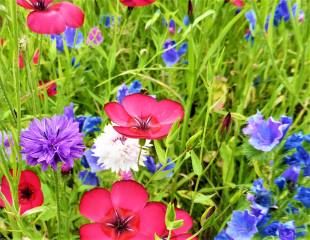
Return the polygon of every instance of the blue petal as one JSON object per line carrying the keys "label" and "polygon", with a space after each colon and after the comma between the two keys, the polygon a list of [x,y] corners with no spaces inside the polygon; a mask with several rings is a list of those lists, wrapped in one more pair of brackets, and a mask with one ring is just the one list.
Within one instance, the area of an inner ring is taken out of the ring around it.
{"label": "blue petal", "polygon": [[99,180],[95,173],[90,172],[86,170],[79,172],[79,178],[82,182],[84,185],[99,186]]}

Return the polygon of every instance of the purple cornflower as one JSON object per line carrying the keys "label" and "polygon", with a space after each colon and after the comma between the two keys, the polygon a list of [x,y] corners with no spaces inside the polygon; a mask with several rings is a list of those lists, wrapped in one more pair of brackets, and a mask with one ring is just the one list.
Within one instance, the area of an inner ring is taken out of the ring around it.
{"label": "purple cornflower", "polygon": [[246,210],[247,211],[234,211],[232,215],[231,221],[228,224],[226,231],[227,235],[231,237],[232,239],[245,240],[252,239],[252,238],[258,231],[256,226],[257,222],[257,218]]}
{"label": "purple cornflower", "polygon": [[80,47],[84,40],[84,38],[82,32],[73,28],[67,27],[64,33],[65,34],[59,35],[53,34],[51,35],[51,39],[54,41],[56,41],[56,47],[58,51],[63,52],[64,50],[64,43],[66,44],[69,49],[78,48]]}
{"label": "purple cornflower", "polygon": [[97,46],[101,44],[103,42],[104,38],[103,38],[101,30],[97,27],[93,27],[90,31],[87,38],[86,43],[86,44],[91,46],[93,45]]}
{"label": "purple cornflower", "polygon": [[306,208],[310,208],[310,188],[305,187],[301,186],[302,187],[298,187],[297,192],[297,193],[294,198],[303,204]]}
{"label": "purple cornflower", "polygon": [[164,44],[163,48],[165,49],[164,53],[162,54],[162,58],[165,63],[167,67],[171,67],[177,63],[183,55],[187,52],[188,46],[188,44],[187,43],[183,43],[178,50],[176,47],[176,42],[172,40],[167,40]]}
{"label": "purple cornflower", "polygon": [[271,151],[273,148],[279,144],[285,135],[288,129],[292,123],[292,119],[288,117],[284,116],[281,117],[280,121],[276,121],[271,116],[268,120],[264,120],[264,119],[260,112],[255,115],[250,117],[248,121],[248,125],[243,129],[243,134],[250,136],[249,142],[255,149],[267,152]]}
{"label": "purple cornflower", "polygon": [[21,133],[20,144],[22,148],[22,153],[26,158],[27,163],[32,166],[40,164],[45,171],[50,166],[55,170],[57,170],[57,164],[60,162],[67,165],[65,166],[73,167],[74,159],[80,158],[83,154],[84,147],[82,134],[79,131],[78,123],[64,116],[54,116],[50,118],[44,118],[41,120],[35,119],[30,123],[29,128]]}

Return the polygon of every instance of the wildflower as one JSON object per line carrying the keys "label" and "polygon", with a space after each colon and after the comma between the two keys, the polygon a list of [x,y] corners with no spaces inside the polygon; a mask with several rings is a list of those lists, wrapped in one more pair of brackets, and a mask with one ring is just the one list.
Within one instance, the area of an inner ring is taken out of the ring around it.
{"label": "wildflower", "polygon": [[280,177],[276,178],[275,182],[276,184],[279,188],[281,190],[283,189],[286,183],[292,184],[294,185],[297,183],[300,171],[300,168],[296,166],[290,166]]}
{"label": "wildflower", "polygon": [[25,67],[25,63],[23,54],[21,51],[18,56],[18,67],[19,69],[23,69]]}
{"label": "wildflower", "polygon": [[306,140],[307,136],[308,135],[304,136],[302,132],[298,132],[288,137],[286,141],[284,146],[285,150],[290,150],[295,148],[302,147],[302,143]]}
{"label": "wildflower", "polygon": [[[107,125],[104,129],[103,133],[95,139],[94,146],[91,150],[92,152],[92,156],[98,158],[97,163],[99,166],[103,166],[107,169],[111,169],[111,171],[118,173],[122,171],[130,171],[131,169],[138,172],[138,162],[139,154],[142,160],[147,154],[146,148],[150,146],[149,142],[146,143],[140,154],[140,149],[139,140],[127,138],[115,131],[111,125]],[[142,161],[139,162],[142,163]]]}
{"label": "wildflower", "polygon": [[117,96],[117,100],[120,104],[124,98],[125,97],[129,95],[135,94],[136,93],[140,93],[142,89],[142,85],[140,81],[138,80],[134,80],[129,86],[128,88],[126,84],[124,84],[118,89]]}
{"label": "wildflower", "polygon": [[117,17],[117,20],[119,21],[114,20],[116,19],[116,17],[107,15],[103,15],[105,16],[102,16],[100,20],[100,24],[103,24],[105,28],[110,28],[114,26],[116,24],[118,24],[118,26],[121,22],[121,17]]}
{"label": "wildflower", "polygon": [[169,22],[169,28],[168,28],[170,33],[173,34],[175,34],[176,30],[176,24],[174,20],[172,18]]}
{"label": "wildflower", "polygon": [[47,95],[51,97],[56,95],[57,93],[57,85],[55,81],[39,81],[39,89],[42,90],[46,90]]}
{"label": "wildflower", "polygon": [[11,145],[12,147],[14,143],[11,135],[4,132],[1,132],[0,130],[0,150],[1,152],[1,147],[3,147],[3,149],[7,155],[10,155],[12,150],[11,149]]}
{"label": "wildflower", "polygon": [[39,62],[40,54],[40,50],[38,49],[36,49],[33,56],[32,60],[33,64],[37,65]]}
{"label": "wildflower", "polygon": [[229,235],[232,239],[245,240],[252,239],[252,238],[258,231],[256,226],[257,220],[257,218],[253,215],[251,215],[247,210],[245,211],[234,211],[232,217],[231,221],[228,224],[228,226],[226,230],[227,235]]}
{"label": "wildflower", "polygon": [[63,34],[52,34],[51,37],[52,41],[56,41],[56,47],[58,51],[63,52],[64,50],[64,44],[66,44],[66,45],[69,49],[78,48],[81,46],[84,40],[83,33],[75,28],[73,28],[67,27]]}
{"label": "wildflower", "polygon": [[243,0],[231,0],[231,3],[235,6],[239,8],[242,8],[244,5],[245,4]]}
{"label": "wildflower", "polygon": [[167,40],[164,44],[163,48],[165,49],[164,53],[162,54],[162,58],[166,65],[166,66],[170,67],[176,64],[180,59],[187,51],[188,45],[187,43],[183,43],[179,49],[177,50],[175,45],[176,43],[175,41],[171,40]]}
{"label": "wildflower", "polygon": [[249,29],[246,34],[245,37],[247,41],[252,40],[254,40],[254,33],[256,25],[257,19],[256,20],[256,15],[254,10],[250,10],[245,13],[245,16],[247,20],[249,23]]}
{"label": "wildflower", "polygon": [[140,7],[149,5],[155,2],[157,0],[120,0],[120,2],[124,5],[128,7]]}
{"label": "wildflower", "polygon": [[263,237],[270,236],[277,236],[277,232],[279,227],[281,223],[278,221],[274,221],[267,226],[263,228],[260,232],[260,233]]}
{"label": "wildflower", "polygon": [[96,132],[100,131],[100,129],[99,127],[102,122],[101,118],[96,116],[79,116],[74,119],[78,122],[79,122],[79,126],[80,132],[83,132],[86,136]]}
{"label": "wildflower", "polygon": [[99,186],[99,180],[95,173],[90,172],[86,170],[79,172],[79,178],[82,182],[84,185]]}
{"label": "wildflower", "polygon": [[266,152],[270,151],[281,142],[292,122],[291,118],[284,116],[281,117],[280,121],[275,121],[271,116],[268,120],[264,120],[260,112],[257,113],[257,114],[249,118],[247,127],[243,129],[243,133],[250,136],[249,142],[255,149],[260,150]]}
{"label": "wildflower", "polygon": [[297,193],[294,198],[298,201],[302,203],[306,208],[310,208],[310,188],[304,187],[302,186],[297,188]]}
{"label": "wildflower", "polygon": [[284,159],[284,162],[289,165],[294,166],[298,166],[302,168],[303,170],[303,175],[306,176],[310,176],[310,154],[306,151],[304,147],[297,147],[295,152],[290,156],[286,156]]}
{"label": "wildflower", "polygon": [[125,97],[121,103],[112,102],[105,105],[104,110],[114,124],[118,124],[113,128],[118,132],[126,137],[146,139],[161,139],[167,135],[174,122],[182,120],[184,115],[184,111],[182,105],[172,100],[163,100],[158,102],[153,97],[140,94],[134,94]]}
{"label": "wildflower", "polygon": [[101,171],[105,169],[104,165],[100,164],[99,166],[98,162],[98,158],[94,156],[93,157],[93,153],[92,148],[85,151],[81,161],[82,165],[86,168],[90,168],[92,173],[95,173]]}
{"label": "wildflower", "polygon": [[[147,156],[145,162],[144,160],[144,165],[145,165],[148,171],[154,174],[154,173],[159,170],[164,166],[160,163],[156,164],[154,158],[150,156]],[[168,177],[171,177],[173,174],[172,170],[174,169],[175,165],[176,164],[172,162],[170,158],[168,158],[166,166],[161,170],[164,172],[166,171],[169,172]]]}
{"label": "wildflower", "polygon": [[131,171],[122,171],[119,173],[120,179],[121,180],[134,180],[134,179],[133,175]]}
{"label": "wildflower", "polygon": [[234,240],[228,235],[227,234],[225,231],[222,231],[213,239],[216,240]]}
{"label": "wildflower", "polygon": [[119,181],[113,184],[111,191],[103,188],[96,188],[87,192],[82,196],[79,209],[81,214],[93,222],[80,227],[80,236],[81,240],[96,239],[153,239],[156,233],[159,237],[165,230],[165,210],[161,203],[153,202],[148,202],[148,194],[144,187],[135,181],[127,180],[129,181]]}
{"label": "wildflower", "polygon": [[17,4],[26,9],[31,10],[31,12],[27,18],[27,24],[31,31],[41,34],[59,34],[64,32],[67,27],[77,28],[82,26],[84,21],[84,13],[80,8],[75,5],[71,3],[66,1],[57,3],[53,3],[53,0],[16,0]]}
{"label": "wildflower", "polygon": [[40,164],[45,171],[50,165],[55,171],[57,168],[57,163],[60,162],[73,168],[73,163],[74,159],[79,158],[83,155],[83,150],[84,148],[82,135],[79,132],[78,123],[64,116],[54,116],[51,118],[43,118],[42,120],[34,119],[30,124],[29,128],[21,133],[20,144],[22,148],[22,153],[25,154],[28,165],[35,165]]}
{"label": "wildflower", "polygon": [[279,239],[284,240],[294,240],[296,239],[296,235],[294,223],[293,221],[282,224],[280,224],[278,228],[278,233]]}
{"label": "wildflower", "polygon": [[220,130],[222,134],[229,131],[230,127],[231,127],[232,121],[231,113],[229,111],[228,114],[223,118],[221,128]]}
{"label": "wildflower", "polygon": [[86,42],[87,45],[93,46],[93,45],[97,46],[101,44],[103,42],[104,38],[103,38],[101,30],[97,27],[95,27],[91,29],[88,35]]}
{"label": "wildflower", "polygon": [[[18,186],[18,199],[19,209],[20,215],[31,209],[42,205],[44,200],[42,191],[41,186],[40,180],[37,175],[33,172],[29,170],[23,170],[21,173]],[[6,201],[5,201],[0,198],[0,207],[5,207],[7,201],[12,206],[12,196],[10,188],[9,183],[4,175],[1,182],[1,192],[4,196]],[[9,172],[12,174],[12,171]]]}

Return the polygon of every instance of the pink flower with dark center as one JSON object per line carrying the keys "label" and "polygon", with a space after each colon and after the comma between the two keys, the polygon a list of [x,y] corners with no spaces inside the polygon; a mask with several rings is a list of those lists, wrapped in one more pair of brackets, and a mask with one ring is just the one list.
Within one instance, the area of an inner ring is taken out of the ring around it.
{"label": "pink flower with dark center", "polygon": [[104,110],[111,120],[115,124],[114,129],[119,133],[129,138],[152,139],[160,139],[168,135],[170,129],[175,122],[183,120],[184,114],[183,106],[179,103],[171,100],[166,100],[158,101],[152,97],[141,94],[134,94],[125,97],[121,103],[111,102],[104,106]]}
{"label": "pink flower with dark center", "polygon": [[80,8],[75,5],[71,3],[66,1],[57,3],[53,3],[53,0],[16,0],[17,4],[23,7],[23,8],[31,10],[31,11],[27,18],[27,24],[31,31],[41,34],[60,34],[64,32],[67,27],[77,28],[82,26],[84,21],[84,13]]}
{"label": "pink flower with dark center", "polygon": [[89,191],[84,194],[80,202],[80,213],[93,222],[80,227],[80,240],[92,240],[96,239],[105,240],[139,240],[154,239],[155,234],[161,236],[165,231],[165,209],[161,203],[155,202],[148,202],[148,195],[144,187],[135,181],[128,180],[126,181],[119,181],[113,184],[111,191],[109,191],[103,188],[96,188]]}
{"label": "pink flower with dark center", "polygon": [[126,6],[131,7],[140,7],[149,5],[155,2],[157,0],[120,0],[120,2]]}

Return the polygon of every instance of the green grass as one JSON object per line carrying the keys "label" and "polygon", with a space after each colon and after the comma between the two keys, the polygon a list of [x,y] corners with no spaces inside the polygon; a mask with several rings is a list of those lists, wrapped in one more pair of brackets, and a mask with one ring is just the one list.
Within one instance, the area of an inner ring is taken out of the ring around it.
{"label": "green grass", "polygon": [[[275,178],[266,162],[270,160],[280,161],[281,153],[276,151],[264,156],[260,160],[253,154],[247,154],[243,145],[248,140],[242,135],[241,130],[248,116],[255,114],[258,109],[266,116],[280,117],[283,113],[295,119],[289,133],[300,131],[310,132],[309,102],[310,98],[310,26],[309,22],[310,4],[305,1],[297,1],[306,14],[305,22],[301,23],[294,19],[275,28],[271,23],[268,33],[263,32],[266,17],[275,7],[278,1],[271,0],[249,1],[245,9],[236,15],[234,6],[219,1],[193,0],[195,20],[190,27],[182,26],[182,19],[187,11],[187,0],[159,0],[153,6],[137,9],[127,18],[126,9],[117,1],[98,0],[94,1],[73,1],[85,10],[86,20],[81,30],[85,37],[92,26],[99,26],[100,16],[110,14],[122,17],[122,24],[109,30],[100,25],[105,39],[101,46],[93,48],[85,46],[73,51],[66,50],[64,54],[58,53],[48,37],[31,33],[25,24],[26,11],[18,6],[11,0],[5,0],[0,3],[0,16],[2,20],[0,37],[7,41],[0,49],[0,130],[13,132],[15,147],[9,160],[1,150],[0,172],[7,176],[10,168],[18,175],[22,169],[29,168],[20,157],[18,140],[21,129],[26,128],[32,118],[58,114],[71,102],[75,103],[76,113],[98,115],[108,122],[107,116],[103,112],[103,104],[114,99],[119,85],[138,78],[150,94],[156,95],[159,99],[169,98],[182,102],[186,111],[185,118],[176,135],[155,144],[154,155],[159,159],[169,155],[176,164],[175,175],[168,180],[159,175],[152,176],[145,169],[138,172],[137,179],[146,185],[152,200],[170,202],[190,211],[195,221],[194,232],[198,232],[201,239],[212,239],[225,225],[234,209],[246,207],[245,194],[254,179],[260,176],[270,183]],[[16,240],[25,235],[31,239],[57,239],[57,228],[55,186],[51,169],[43,173],[39,167],[34,167],[42,181],[45,198],[44,206],[28,216],[19,216],[16,205],[9,209],[0,211],[0,231],[5,237],[11,232]],[[77,177],[80,167],[78,160],[72,176],[62,176],[60,192],[63,239],[78,239],[78,227],[87,220],[78,214],[78,205],[81,194],[90,187],[82,186]],[[162,22],[162,17],[174,18],[184,29],[173,37],[179,45],[186,40],[189,44],[188,54],[184,57],[189,64],[179,64],[171,68],[166,68],[161,58],[163,42],[170,37]],[[246,42],[243,36],[248,25],[243,14],[251,8],[256,9],[258,21],[254,43]],[[39,97],[38,80],[56,80],[59,92],[55,98]],[[17,64],[19,41],[23,37],[27,38],[25,50],[26,68],[19,71]],[[222,119],[228,112],[232,113],[233,122],[230,131],[224,134],[220,133]],[[104,171],[100,176],[102,186],[109,187],[116,177],[110,173]],[[41,51],[40,66],[34,66],[30,60],[37,46]],[[70,65],[72,56],[81,64],[77,69]],[[18,177],[13,177],[11,181],[12,186],[16,186]],[[67,186],[69,181],[74,182],[74,189]],[[261,79],[255,87],[254,79]],[[162,14],[156,13],[159,8]]]}

